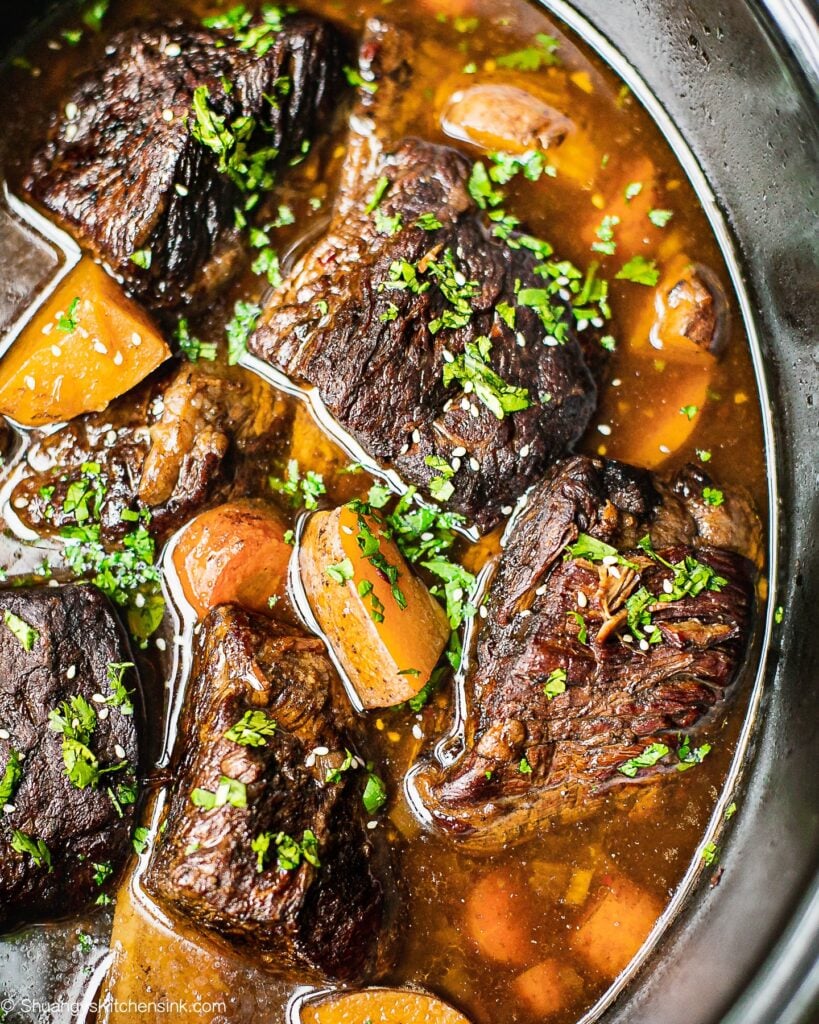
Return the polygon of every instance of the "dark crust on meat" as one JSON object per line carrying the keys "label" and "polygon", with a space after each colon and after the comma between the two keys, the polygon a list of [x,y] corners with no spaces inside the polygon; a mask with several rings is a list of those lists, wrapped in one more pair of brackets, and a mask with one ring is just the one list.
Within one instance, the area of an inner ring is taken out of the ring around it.
{"label": "dark crust on meat", "polygon": [[[347,770],[337,784],[324,784],[328,767],[336,766],[345,749],[355,750],[356,721],[321,642],[228,605],[213,610],[202,626],[193,675],[180,724],[173,787],[165,828],[156,839],[146,885],[168,908],[260,955],[267,966],[275,970],[297,969],[315,978],[330,977],[350,982],[370,976],[382,966],[389,944],[386,880],[379,840],[366,830],[361,795],[366,773]],[[262,831],[283,832],[300,840],[306,828],[318,836],[320,869],[305,863],[289,873],[277,870],[275,858],[260,874],[250,842]],[[274,736],[260,747],[240,746],[223,735],[248,709],[262,709],[279,724]],[[196,786],[214,791],[222,773],[247,784],[247,808],[228,806],[206,811],[193,806],[189,795]],[[319,757],[311,768],[305,762],[316,747],[328,747],[332,761]]]}
{"label": "dark crust on meat", "polygon": [[[670,484],[619,463],[577,456],[561,465],[532,494],[513,528],[489,589],[486,620],[478,635],[475,660],[466,685],[469,713],[464,754],[446,770],[427,764],[417,775],[417,785],[436,823],[446,832],[478,846],[493,847],[522,838],[536,826],[553,825],[589,814],[606,788],[631,781],[617,768],[656,741],[670,747],[672,755],[653,767],[641,769],[635,781],[646,782],[675,769],[679,738],[707,722],[723,707],[749,641],[752,621],[754,566],[740,551],[710,546],[702,522],[698,523],[689,506],[695,501],[689,468]],[[691,554],[728,581],[720,592],[705,590],[695,597],[651,606],[652,620],[663,640],[642,651],[636,641],[624,642],[625,599],[642,586],[658,596],[673,573],[635,546],[649,532],[660,555],[672,564]],[[566,546],[583,531],[617,548],[639,568],[633,573],[621,566],[615,575],[584,559],[563,559]],[[549,700],[542,689],[554,668],[567,671],[566,691]],[[744,552],[753,527],[736,533],[737,546]],[[586,644],[580,641],[575,612],[582,615],[588,634]],[[519,771],[524,756],[533,770],[528,774]],[[582,591],[588,603],[580,607],[576,597]]]}
{"label": "dark crust on meat", "polygon": [[[545,344],[546,332],[535,310],[518,305],[514,331],[496,313],[498,302],[515,306],[516,286],[542,288],[545,282],[533,272],[537,261],[525,247],[515,249],[492,236],[467,188],[471,167],[469,160],[449,148],[408,138],[373,163],[366,143],[352,139],[350,160],[360,175],[344,174],[335,220],[328,233],[299,263],[287,288],[273,295],[248,349],[297,380],[316,387],[330,414],[382,466],[396,470],[405,482],[427,489],[440,470],[426,461],[432,457],[452,463],[453,451],[463,447],[467,453],[451,481],[455,492],[446,504],[486,531],[496,524],[516,498],[581,437],[596,406],[596,385],[571,324],[564,344]],[[385,287],[394,260],[415,263],[452,251],[459,272],[479,286],[471,305],[474,311],[467,326],[430,333],[429,326],[448,306],[437,284],[421,294]],[[443,366],[482,335],[491,338],[491,366],[509,384],[528,389],[531,407],[499,419],[479,401],[466,399],[459,385],[443,386]],[[384,216],[401,215],[403,226],[393,237],[378,232],[366,205],[380,176],[388,178],[389,188],[379,207]],[[421,214],[434,214],[443,226],[431,232],[414,225]],[[374,42],[365,43],[363,64],[372,74]],[[388,319],[392,305],[398,309],[394,319]],[[363,111],[373,99],[365,95]]]}
{"label": "dark crust on meat", "polygon": [[[134,805],[122,804],[120,817],[104,787],[77,789],[66,776],[59,735],[48,728],[48,712],[69,697],[80,694],[98,711],[97,723],[89,745],[103,768],[125,759],[136,769],[139,761],[135,718],[112,707],[103,720],[99,716],[102,705],[93,701],[94,694],[110,695],[106,665],[132,661],[128,644],[110,604],[100,592],[88,586],[8,588],[0,591],[0,612],[11,611],[40,632],[32,650],[26,651],[8,628],[0,623],[0,725],[10,736],[0,740],[0,778],[13,750],[24,756],[22,780],[13,796],[13,810],[0,818],[0,931],[27,923],[40,922],[78,912],[111,887],[129,854]],[[51,854],[53,871],[36,867],[30,855],[15,852],[10,845],[13,828],[44,841]],[[110,862],[113,872],[103,889],[94,882],[95,864]],[[133,668],[125,673],[124,682],[131,691],[138,686]],[[124,772],[107,776],[111,787],[127,778]],[[126,757],[117,756],[116,746],[123,748]]]}
{"label": "dark crust on meat", "polygon": [[[190,302],[199,288],[210,300],[214,287],[232,275],[240,254],[239,235],[234,223],[234,208],[243,204],[242,194],[226,175],[218,172],[218,156],[194,139],[189,128],[194,90],[206,85],[213,104],[229,126],[237,117],[255,117],[261,125],[249,145],[278,147],[281,165],[330,117],[340,94],[342,43],[334,27],[309,15],[289,17],[271,49],[262,58],[211,32],[179,23],[137,25],[112,37],[103,60],[77,82],[61,112],[53,117],[48,141],[33,157],[22,188],[123,277],[134,293],[156,308]],[[133,252],[147,248],[152,252],[151,268],[141,269],[130,259]],[[288,77],[292,88],[273,106],[264,96],[277,95],[275,81]],[[72,103],[78,113],[69,121],[64,115],[65,106]],[[226,97],[222,76],[234,85]],[[174,113],[170,123],[163,118],[163,111]]]}

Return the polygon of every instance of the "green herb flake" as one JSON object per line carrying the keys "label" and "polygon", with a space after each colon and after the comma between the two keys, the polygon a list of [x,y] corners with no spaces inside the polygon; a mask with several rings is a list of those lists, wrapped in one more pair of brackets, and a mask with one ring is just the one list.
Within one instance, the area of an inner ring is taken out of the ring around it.
{"label": "green herb flake", "polygon": [[23,777],[23,765],[21,757],[17,751],[10,749],[8,758],[0,784],[0,809],[12,803],[14,795]]}
{"label": "green herb flake", "polygon": [[645,748],[641,753],[617,766],[617,770],[622,774],[630,778],[634,778],[641,768],[652,767],[669,754],[669,747],[662,743],[654,742]]}
{"label": "green herb flake", "polygon": [[630,259],[615,275],[616,279],[623,280],[647,286],[656,286],[661,276],[655,260],[649,260],[639,255]]}
{"label": "green herb flake", "polygon": [[718,859],[719,853],[719,849],[716,843],[712,841],[708,841],[702,848],[700,854],[701,858],[706,866],[712,866]]}
{"label": "green herb flake", "polygon": [[348,83],[352,87],[361,89],[370,94],[376,93],[378,89],[378,84],[363,78],[359,70],[349,66],[344,66],[343,71]]}
{"label": "green herb flake", "polygon": [[372,815],[378,812],[387,800],[387,794],[385,785],[382,779],[368,766],[368,778],[362,796],[362,802],[368,814]]}
{"label": "green herb flake", "polygon": [[53,871],[51,853],[42,839],[37,839],[25,833],[16,828],[12,831],[11,846],[15,852],[30,856],[36,868],[45,866],[50,874]]}
{"label": "green herb flake", "polygon": [[673,216],[673,212],[671,210],[663,209],[653,209],[648,212],[648,217],[651,223],[658,228],[665,228]]}
{"label": "green herb flake", "polygon": [[57,321],[57,329],[64,333],[73,333],[78,327],[77,313],[80,303],[80,296],[75,296],[70,303],[67,311],[61,315]]}
{"label": "green herb flake", "polygon": [[722,490],[708,486],[704,487],[702,492],[703,500],[709,505],[713,507],[721,507],[724,503],[724,494]]}
{"label": "green herb flake", "polygon": [[616,563],[627,567],[636,570],[639,566],[620,555],[617,549],[588,534],[579,532],[576,541],[566,547],[567,556],[573,559],[584,559],[595,562],[602,562],[606,560],[613,560],[612,565]]}
{"label": "green herb flake", "polygon": [[620,222],[620,218],[615,215],[606,215],[596,230],[597,241],[593,242],[591,247],[593,251],[601,253],[605,255],[613,255],[616,250],[616,243],[614,239],[614,229]]}
{"label": "green herb flake", "polygon": [[443,380],[445,386],[449,386],[454,382],[461,384],[465,394],[472,394],[501,421],[508,414],[527,409],[532,405],[527,389],[509,384],[492,369],[489,360],[493,344],[488,337],[481,337],[465,344],[463,353],[444,363]]}
{"label": "green herb flake", "polygon": [[139,267],[146,270],[151,267],[152,259],[152,250],[149,248],[144,248],[133,252],[130,257],[130,261]]}
{"label": "green herb flake", "polygon": [[242,716],[232,727],[225,732],[225,737],[241,746],[258,747],[266,746],[266,738],[274,735],[277,728],[277,722],[267,716],[263,710],[248,710]]}
{"label": "green herb flake", "polygon": [[496,63],[499,67],[527,72],[539,71],[544,67],[557,66],[560,62],[556,54],[560,42],[554,37],[543,33],[538,33],[535,37],[533,44],[519,50],[502,55],[496,58]]}
{"label": "green herb flake", "polygon": [[567,685],[567,671],[563,668],[559,667],[551,671],[545,682],[543,688],[543,692],[550,701],[566,691]]}
{"label": "green herb flake", "polygon": [[133,848],[136,854],[140,855],[144,852],[148,845],[150,836],[150,830],[144,826],[138,826],[134,831],[132,842]]}
{"label": "green herb flake", "polygon": [[340,585],[345,585],[348,581],[353,579],[354,573],[354,568],[352,562],[349,558],[345,558],[340,562],[325,568],[325,574],[332,580]]}
{"label": "green herb flake", "polygon": [[196,806],[206,810],[210,810],[228,805],[238,808],[247,807],[247,794],[246,785],[238,780],[222,775],[215,791],[208,790],[201,788],[195,788],[190,795],[191,802]]}
{"label": "green herb flake", "polygon": [[235,365],[246,351],[247,341],[254,328],[262,310],[258,305],[240,300],[235,303],[233,316],[226,328],[226,333],[228,345],[228,365]]}
{"label": "green herb flake", "polygon": [[14,613],[7,609],[3,613],[3,620],[5,625],[13,635],[19,644],[26,652],[30,652],[39,638],[39,631]]}
{"label": "green herb flake", "polygon": [[679,411],[681,415],[685,416],[689,421],[693,420],[696,415],[700,411],[698,405],[688,405],[681,407]]}
{"label": "green herb flake", "polygon": [[525,756],[520,760],[518,768],[521,774],[527,775],[532,773],[532,768],[527,758]]}

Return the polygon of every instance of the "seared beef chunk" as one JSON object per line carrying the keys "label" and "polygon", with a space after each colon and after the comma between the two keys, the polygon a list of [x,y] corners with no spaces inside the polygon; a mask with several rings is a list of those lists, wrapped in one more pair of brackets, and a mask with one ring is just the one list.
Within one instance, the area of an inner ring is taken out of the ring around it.
{"label": "seared beef chunk", "polygon": [[618,463],[578,456],[564,463],[533,492],[513,528],[492,580],[474,663],[467,681],[467,722],[464,750],[453,764],[422,767],[416,781],[435,822],[447,833],[486,848],[522,838],[527,832],[588,814],[608,787],[631,781],[646,782],[696,756],[690,733],[721,708],[748,643],[753,599],[754,568],[759,526],[742,500],[726,494],[723,506],[714,508],[701,500],[707,478],[689,469],[668,483]]}
{"label": "seared beef chunk", "polygon": [[60,587],[24,587],[0,591],[0,789],[3,812],[0,818],[0,930],[74,913],[108,893],[128,855],[135,799],[138,750],[133,708],[136,680],[125,638],[107,599],[91,587],[69,585]]}
{"label": "seared beef chunk", "polygon": [[[100,413],[80,417],[55,433],[45,435],[34,447],[24,474],[14,490],[12,502],[19,517],[30,528],[42,534],[83,523],[73,501],[65,502],[73,485],[88,474],[82,467],[98,465],[102,495],[98,509],[103,538],[117,540],[134,522],[122,518],[123,509],[132,514],[142,507],[151,513],[150,528],[154,536],[165,537],[207,503],[243,489],[243,479],[254,476],[263,481],[269,465],[265,460],[274,450],[285,414],[285,405],[270,386],[251,373],[238,369],[221,375],[212,370],[186,364],[169,377],[156,378]],[[94,500],[79,511],[94,510]]]}
{"label": "seared beef chunk", "polygon": [[[230,37],[180,24],[135,26],[111,38],[103,61],[78,81],[59,114],[54,117],[48,141],[33,157],[23,189],[58,218],[77,238],[124,277],[132,291],[154,306],[174,306],[190,300],[199,289],[209,296],[215,286],[231,275],[240,250],[234,212],[261,186],[247,177],[253,154],[267,149],[264,171],[273,171],[293,156],[328,119],[340,92],[341,40],[331,25],[310,16],[287,17],[269,50],[259,57],[255,47],[244,49]],[[195,90],[206,88],[208,112],[193,112]],[[131,255],[149,249],[151,266],[136,265]],[[205,142],[193,137],[200,127]]]}
{"label": "seared beef chunk", "polygon": [[356,751],[356,721],[321,642],[230,605],[211,611],[199,635],[194,671],[180,724],[173,789],[165,827],[157,837],[147,877],[148,887],[168,908],[258,954],[272,969],[297,969],[310,975],[352,981],[368,976],[383,965],[388,939],[386,878],[377,836],[367,831],[362,796],[367,772],[353,766],[327,777],[345,764],[346,751]]}
{"label": "seared beef chunk", "polygon": [[[596,388],[582,349],[558,297],[554,301],[560,325],[545,325],[538,310],[518,300],[523,293],[544,295],[545,281],[534,271],[539,262],[525,245],[514,248],[493,235],[469,189],[470,161],[448,148],[408,138],[380,157],[372,136],[354,134],[335,217],[327,235],[299,262],[287,287],[273,295],[248,348],[296,380],[315,386],[331,415],[382,467],[395,469],[407,483],[419,485],[486,531],[498,522],[503,511],[581,436],[595,408]],[[366,78],[386,85],[384,98],[394,95],[403,65],[390,68],[378,59],[380,34],[365,41],[362,63]],[[354,125],[363,133],[371,106],[382,101],[367,92]]]}

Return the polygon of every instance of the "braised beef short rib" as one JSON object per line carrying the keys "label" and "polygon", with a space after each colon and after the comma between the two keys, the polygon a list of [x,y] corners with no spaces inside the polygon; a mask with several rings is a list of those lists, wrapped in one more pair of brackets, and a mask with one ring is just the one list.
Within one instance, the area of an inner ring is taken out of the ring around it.
{"label": "braised beef short rib", "polygon": [[[248,349],[299,382],[315,387],[330,414],[382,467],[394,469],[406,483],[420,486],[486,531],[500,521],[504,510],[582,435],[596,406],[596,385],[567,311],[562,311],[559,343],[534,308],[516,302],[521,289],[543,289],[544,279],[534,272],[539,259],[525,246],[513,247],[495,236],[469,188],[471,161],[450,148],[415,139],[380,140],[401,97],[406,68],[387,29],[376,21],[362,44],[361,68],[366,82],[353,122],[348,159],[329,231],[298,263],[285,288],[273,293]],[[490,391],[504,384],[527,391],[529,407],[500,416],[478,397],[481,387],[443,380],[454,363],[473,361],[478,379],[494,375]]]}
{"label": "braised beef short rib", "polygon": [[420,767],[414,782],[436,825],[446,833],[478,847],[491,848],[590,813],[611,786],[650,781],[693,758],[690,734],[721,710],[749,641],[760,526],[744,495],[725,493],[720,505],[708,504],[710,481],[700,470],[688,466],[669,481],[612,461],[575,457],[559,465],[532,493],[513,526],[491,582],[472,667],[466,681],[466,731],[461,755],[445,766],[431,762]]}
{"label": "braised beef short rib", "polygon": [[[244,143],[249,151],[270,146],[279,152],[274,167],[282,167],[328,120],[341,93],[342,45],[338,32],[327,23],[304,14],[287,17],[268,51],[258,56],[255,47],[242,48],[230,35],[178,23],[137,25],[112,37],[101,62],[78,80],[52,121],[48,141],[34,154],[22,188],[96,255],[123,276],[131,290],[153,307],[176,307],[198,295],[208,300],[216,286],[231,276],[241,255],[235,210],[243,207],[248,197],[220,166],[221,155],[192,135],[194,94],[197,88],[207,88],[210,106],[228,133],[240,118],[254,118],[255,131]],[[145,257],[134,262],[132,255],[150,251],[150,267]]]}
{"label": "braised beef short rib", "polygon": [[[156,839],[147,876],[147,887],[167,908],[251,951],[273,970],[299,969],[303,976],[358,981],[384,966],[390,939],[388,872],[379,833],[367,831],[362,795],[368,773],[355,765],[341,770],[348,751],[356,753],[357,724],[321,641],[231,606],[222,606],[211,611],[199,634],[194,669],[180,724],[172,790],[165,824]],[[251,713],[262,714],[260,744],[238,742],[231,730]],[[207,809],[194,791],[216,793],[226,778],[241,792]],[[292,842],[306,845],[311,857],[292,862]],[[265,851],[258,846],[261,835],[268,836]]]}
{"label": "braised beef short rib", "polygon": [[[61,917],[107,898],[129,853],[135,799],[138,750],[134,711],[136,678],[126,640],[107,598],[90,586],[65,585],[0,589],[0,784],[3,799],[0,814],[0,930]],[[54,729],[53,711],[68,723],[68,732]],[[81,742],[87,754],[74,745]]]}

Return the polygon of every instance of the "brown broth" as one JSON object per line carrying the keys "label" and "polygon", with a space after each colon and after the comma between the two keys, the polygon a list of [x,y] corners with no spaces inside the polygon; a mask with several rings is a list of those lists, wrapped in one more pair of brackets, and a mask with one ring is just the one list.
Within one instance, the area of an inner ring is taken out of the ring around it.
{"label": "brown broth", "polygon": [[[584,148],[555,154],[558,176],[509,186],[509,209],[525,213],[526,227],[583,268],[595,257],[612,286],[612,333],[619,341],[597,416],[581,448],[666,470],[696,459],[698,449],[712,452],[709,468],[722,486],[745,485],[765,516],[766,478],[760,409],[748,345],[734,298],[725,355],[718,361],[652,349],[644,339],[654,290],[613,279],[624,256],[601,258],[589,249],[604,214],[620,210],[624,237],[629,229],[625,185],[653,176],[659,186],[652,205],[675,211],[667,228],[638,232],[634,249],[664,265],[680,252],[712,268],[731,297],[728,274],[703,210],[674,155],[645,111],[607,67],[571,34],[523,0],[350,0],[310,0],[301,6],[326,15],[356,31],[370,13],[398,22],[413,32],[416,93],[404,106],[400,131],[446,142],[438,115],[449,93],[481,81],[508,81],[533,89],[572,116],[585,135]],[[382,824],[394,847],[401,880],[401,955],[384,984],[419,985],[446,998],[480,1024],[497,1021],[566,1024],[579,1018],[605,991],[613,979],[572,950],[571,939],[605,882],[625,876],[662,907],[667,904],[699,849],[740,733],[748,686],[741,683],[728,716],[705,730],[714,750],[701,766],[657,785],[620,787],[593,817],[488,858],[467,854],[423,831],[403,796],[403,777],[416,759],[450,728],[450,689],[417,716],[402,710],[368,715],[372,751],[392,794]],[[138,875],[125,881],[114,935],[123,947],[107,987],[117,995],[223,1001],[226,1009],[214,1019],[229,1021],[283,1021],[285,1004],[299,984],[298,977],[274,978],[187,927],[158,922],[139,886]],[[10,118],[4,130],[7,175],[15,183],[14,155],[27,152],[43,123],[44,113],[60,101],[70,75],[101,51],[106,33],[144,13],[212,13],[213,5],[193,0],[114,2],[101,37],[85,36],[76,48],[62,43],[55,24],[27,52],[38,74],[16,67],[2,81]],[[0,945],[0,991],[40,998],[76,995],[102,974],[111,917],[105,912],[35,930]],[[509,880],[530,949],[513,965],[481,952],[467,930],[468,900],[481,878],[496,870]],[[291,204],[298,223],[279,234],[279,252],[296,251],[321,228],[327,212],[311,210],[308,197],[332,198],[333,179],[344,146],[342,134],[320,146],[273,199]],[[527,1009],[514,985],[521,972],[551,958],[576,973],[571,996],[557,1012],[544,1015]],[[526,46],[538,31],[558,36],[562,65],[535,72],[503,71],[495,57]],[[196,328],[203,339],[220,340],[235,297],[259,296],[259,280],[248,273]],[[339,502],[368,489],[369,477],[336,474],[349,460],[340,452],[315,466],[325,474],[331,499]],[[147,668],[153,721],[159,721],[171,659],[152,650]],[[0,564],[25,572],[54,548],[34,547],[17,559],[19,544],[4,536],[0,541]],[[101,1013],[111,1021],[163,1019],[146,1011]],[[95,936],[90,955],[77,949],[79,930]],[[475,567],[485,558],[487,545],[465,555]],[[449,14],[480,20],[476,31],[467,23],[435,16]],[[288,455],[291,439],[283,436],[278,474]],[[682,405],[699,406],[691,422],[679,412]],[[159,755],[163,737],[151,736],[152,749]]]}

